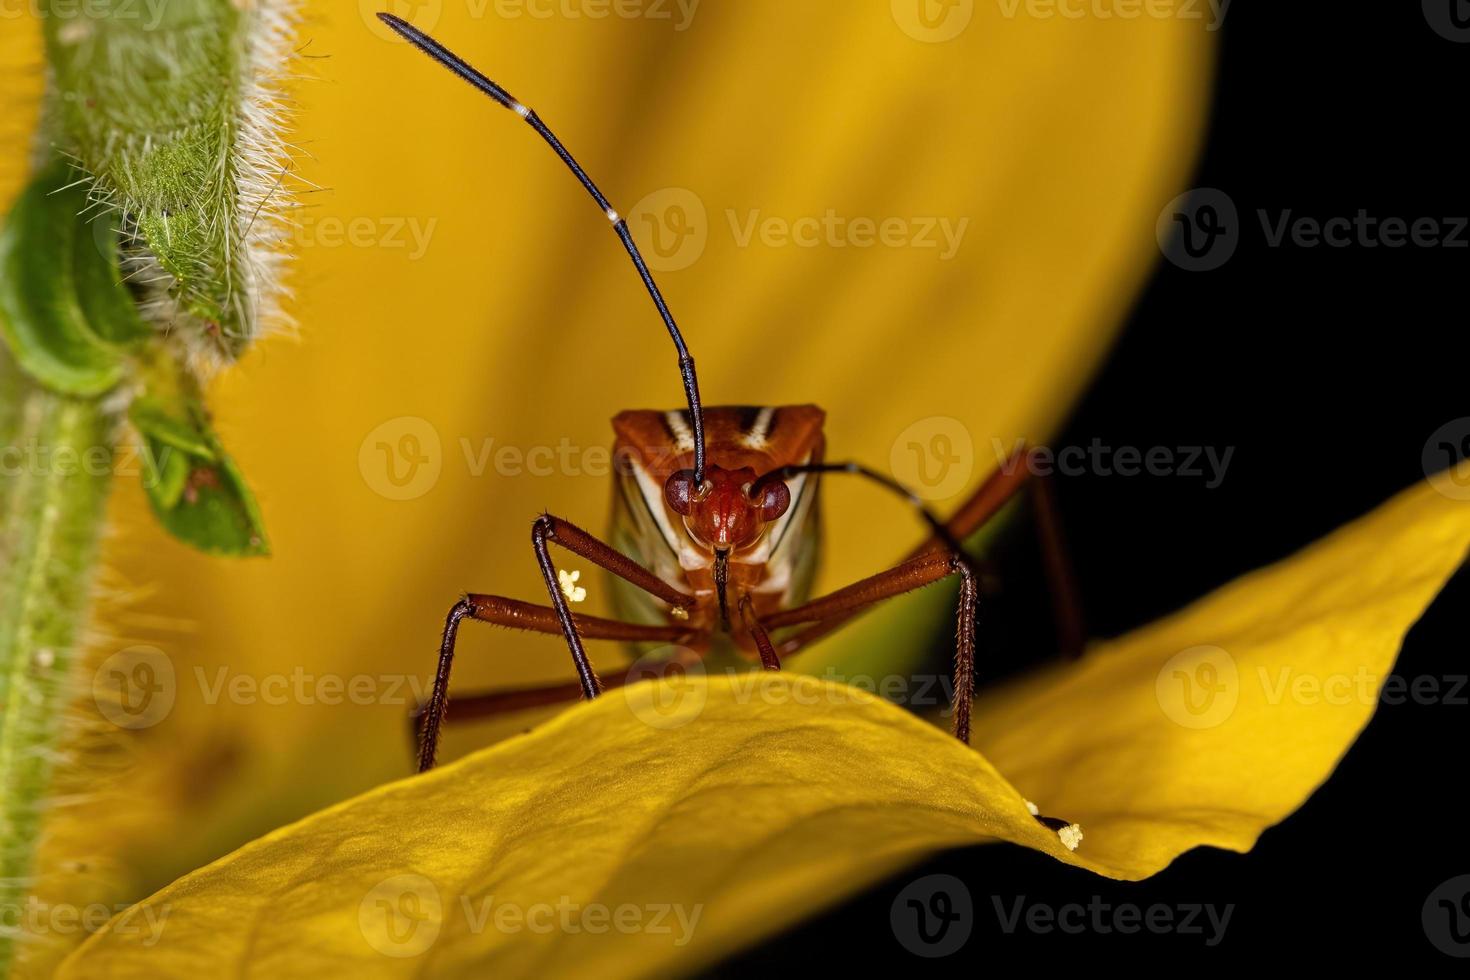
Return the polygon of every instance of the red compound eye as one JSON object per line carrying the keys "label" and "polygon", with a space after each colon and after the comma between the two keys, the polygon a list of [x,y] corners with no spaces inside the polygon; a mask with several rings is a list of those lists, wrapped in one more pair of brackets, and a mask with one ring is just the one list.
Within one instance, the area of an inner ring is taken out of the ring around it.
{"label": "red compound eye", "polygon": [[790,506],[790,493],[786,484],[777,479],[763,485],[759,483],[752,489],[751,499],[761,521],[768,523],[780,518]]}
{"label": "red compound eye", "polygon": [[664,486],[665,499],[672,510],[682,516],[687,516],[691,513],[693,503],[697,496],[694,480],[695,475],[693,469],[682,469],[671,474]]}

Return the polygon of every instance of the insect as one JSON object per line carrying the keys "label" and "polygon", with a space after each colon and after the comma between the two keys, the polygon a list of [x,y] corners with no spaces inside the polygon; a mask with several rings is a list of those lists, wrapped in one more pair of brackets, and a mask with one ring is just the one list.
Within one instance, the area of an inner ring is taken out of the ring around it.
{"label": "insect", "polygon": [[[626,411],[613,418],[617,466],[612,544],[559,517],[544,513],[531,524],[531,544],[550,599],[544,606],[495,595],[466,594],[447,615],[432,692],[416,718],[419,771],[432,769],[446,709],[457,634],[464,619],[563,636],[579,676],[575,684],[456,697],[456,717],[476,717],[574,698],[597,698],[605,686],[585,652],[584,640],[671,644],[693,659],[718,650],[769,670],[876,603],[948,578],[958,577],[953,734],[968,743],[975,649],[977,567],[960,542],[991,519],[1027,482],[1032,468],[1017,458],[999,468],[953,516],[944,522],[896,480],[858,463],[826,460],[822,410],[814,405],[703,407],[694,359],[624,220],[556,136],[529,107],[429,36],[392,14],[377,16],[417,48],[529,124],[556,153],[598,205],[622,242],[676,347],[686,406],[672,411]],[[819,541],[818,483],[825,474],[851,474],[872,482],[905,500],[928,526],[929,534],[902,563],[826,595],[810,599]],[[1036,480],[1039,526],[1065,647],[1081,646],[1078,609],[1046,484]],[[549,553],[554,544],[611,573],[618,620],[571,613],[569,599],[578,595],[574,576],[558,571]]]}

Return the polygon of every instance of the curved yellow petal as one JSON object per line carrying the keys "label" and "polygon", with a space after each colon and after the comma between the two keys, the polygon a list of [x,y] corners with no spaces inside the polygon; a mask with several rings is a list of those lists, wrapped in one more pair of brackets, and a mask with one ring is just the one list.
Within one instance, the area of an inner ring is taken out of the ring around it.
{"label": "curved yellow petal", "polygon": [[[1097,648],[1075,665],[1047,671],[987,693],[976,704],[973,742],[1027,795],[1086,827],[1088,856],[1112,874],[1131,878],[1154,872],[1183,851],[1202,843],[1245,852],[1264,829],[1294,811],[1326,779],[1373,713],[1381,696],[1408,697],[1412,679],[1392,675],[1403,636],[1462,562],[1470,545],[1470,506],[1429,483],[1416,485],[1362,518],[1276,565],[1244,576],[1178,613]],[[1470,483],[1470,466],[1461,466],[1460,486]]]}
{"label": "curved yellow petal", "polygon": [[60,977],[112,975],[285,977],[530,976],[641,976],[686,973],[830,904],[922,853],[978,840],[1010,840],[1073,861],[1056,834],[1032,818],[1022,797],[979,755],[920,719],[856,689],[795,674],[649,681],[578,706],[537,729],[429,774],[389,784],[272,833],[165,889],[115,921],[68,960]]}

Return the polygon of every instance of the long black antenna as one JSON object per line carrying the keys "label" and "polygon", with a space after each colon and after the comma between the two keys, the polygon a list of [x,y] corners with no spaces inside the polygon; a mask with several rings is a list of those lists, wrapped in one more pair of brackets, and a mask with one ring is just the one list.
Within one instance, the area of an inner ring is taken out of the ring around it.
{"label": "long black antenna", "polygon": [[704,424],[694,360],[668,307],[633,239],[625,221],[554,134],[531,109],[510,95],[507,91],[432,38],[400,18],[388,13],[378,13],[382,21],[416,47],[502,106],[514,112],[529,124],[559,156],[606,215],[630,256],[672,339],[679,355],[679,365],[691,418],[695,446],[694,489],[704,481],[705,466]]}

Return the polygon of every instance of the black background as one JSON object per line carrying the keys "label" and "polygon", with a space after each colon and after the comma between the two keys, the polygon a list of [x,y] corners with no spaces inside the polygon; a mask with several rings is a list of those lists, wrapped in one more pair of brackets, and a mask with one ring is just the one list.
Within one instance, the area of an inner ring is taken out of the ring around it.
{"label": "black background", "polygon": [[[1470,77],[1470,44],[1451,43],[1431,29],[1419,5],[1237,4],[1225,16],[1215,101],[1202,160],[1191,185],[1225,190],[1240,211],[1240,247],[1221,268],[1191,273],[1161,262],[1113,353],[1056,445],[1236,447],[1224,482],[1211,490],[1199,479],[1089,476],[1063,477],[1058,492],[1094,635],[1116,635],[1173,610],[1246,571],[1276,561],[1424,478],[1421,451],[1436,428],[1470,414],[1462,375],[1470,361],[1460,289],[1470,258],[1462,231],[1460,247],[1269,247],[1256,211],[1307,217],[1447,218],[1468,215],[1465,95]],[[862,967],[977,974],[990,970],[1220,964],[1309,968],[1380,961],[1444,973],[1465,967],[1426,941],[1420,908],[1437,884],[1470,871],[1470,832],[1465,825],[1466,705],[1383,705],[1335,774],[1294,816],[1266,832],[1250,855],[1196,849],[1147,882],[1110,882],[1019,848],[993,845],[946,853],[718,968],[721,975],[841,969],[855,956]],[[1209,949],[1201,936],[1002,932],[989,902],[992,894],[1058,906],[1070,902],[1235,904],[1223,942]],[[893,939],[888,907],[905,884],[933,872],[953,874],[966,883],[976,905],[974,932],[962,950],[941,960],[918,959]],[[1470,673],[1461,626],[1470,590],[1470,572],[1461,571],[1409,635],[1395,673],[1446,678]]]}

